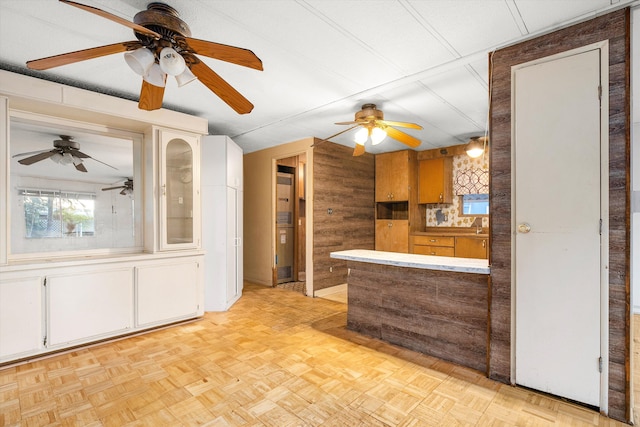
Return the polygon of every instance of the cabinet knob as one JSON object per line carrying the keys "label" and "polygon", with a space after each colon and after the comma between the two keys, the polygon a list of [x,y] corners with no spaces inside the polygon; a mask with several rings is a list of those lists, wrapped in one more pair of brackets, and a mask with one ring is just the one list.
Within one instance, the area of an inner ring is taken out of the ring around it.
{"label": "cabinet knob", "polygon": [[389,222],[388,225],[388,226],[390,229],[393,225],[393,223]]}
{"label": "cabinet knob", "polygon": [[482,247],[485,248],[486,248],[486,240],[483,239],[482,242]]}
{"label": "cabinet knob", "polygon": [[437,242],[437,239],[430,239],[430,242]]}
{"label": "cabinet knob", "polygon": [[443,193],[441,192],[439,196],[439,199],[441,203],[443,200]]}

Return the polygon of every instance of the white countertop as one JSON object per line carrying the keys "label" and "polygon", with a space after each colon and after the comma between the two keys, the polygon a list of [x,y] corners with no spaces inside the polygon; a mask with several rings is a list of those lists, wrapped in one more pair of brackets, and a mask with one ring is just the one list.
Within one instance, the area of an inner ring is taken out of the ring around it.
{"label": "white countertop", "polygon": [[350,250],[331,252],[330,257],[344,260],[387,265],[402,267],[447,271],[468,273],[487,274],[491,273],[488,264],[488,260],[484,259],[461,258],[400,253],[369,250],[356,249]]}

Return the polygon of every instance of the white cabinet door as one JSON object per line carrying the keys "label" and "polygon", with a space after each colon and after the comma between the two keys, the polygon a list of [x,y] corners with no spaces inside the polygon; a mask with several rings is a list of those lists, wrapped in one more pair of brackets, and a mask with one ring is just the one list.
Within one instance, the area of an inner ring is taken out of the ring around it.
{"label": "white cabinet door", "polygon": [[226,284],[227,282],[226,303],[228,304],[236,299],[240,292],[238,280],[238,261],[237,256],[238,252],[242,250],[241,243],[241,238],[238,237],[237,228],[237,204],[238,192],[235,188],[227,187],[227,215],[226,232],[227,236],[226,243]]}
{"label": "white cabinet door", "polygon": [[137,326],[148,326],[174,320],[178,320],[197,316],[199,309],[199,294],[200,290],[199,273],[199,263],[191,260],[182,262],[170,261],[161,265],[151,265],[137,268]]}
{"label": "white cabinet door", "polygon": [[208,136],[203,138],[202,151],[202,167],[203,171],[202,202],[203,211],[207,218],[202,227],[203,243],[202,248],[206,251],[205,260],[205,311],[225,311],[240,298],[243,286],[243,261],[242,208],[243,156],[242,149],[226,136]]}
{"label": "white cabinet door", "polygon": [[106,271],[98,271],[85,274],[74,274],[54,276],[48,276],[46,284],[47,316],[47,347],[54,347],[63,344],[90,340],[124,331],[133,327],[133,273],[131,267]]}
{"label": "white cabinet door", "polygon": [[15,358],[22,354],[32,353],[42,348],[43,340],[42,281],[40,277],[0,281],[0,360]]}
{"label": "white cabinet door", "polygon": [[160,203],[160,250],[170,250],[196,248],[200,246],[200,182],[199,178],[200,148],[198,136],[194,136],[159,130],[159,154],[160,168],[159,185],[160,193],[159,197]]}
{"label": "white cabinet door", "polygon": [[242,148],[237,145],[227,137],[226,152],[227,150],[227,186],[243,191],[243,153]]}

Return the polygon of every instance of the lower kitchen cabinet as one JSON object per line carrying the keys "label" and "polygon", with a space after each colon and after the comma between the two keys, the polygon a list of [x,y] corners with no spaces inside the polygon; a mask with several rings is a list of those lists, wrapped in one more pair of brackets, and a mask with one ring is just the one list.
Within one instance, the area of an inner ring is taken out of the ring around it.
{"label": "lower kitchen cabinet", "polygon": [[488,238],[484,237],[464,237],[455,237],[455,257],[488,259]]}
{"label": "lower kitchen cabinet", "polygon": [[410,236],[411,244],[411,253],[427,255],[443,256],[447,256],[451,257],[455,256],[455,237],[425,236]]}
{"label": "lower kitchen cabinet", "polygon": [[442,235],[432,234],[434,235],[411,235],[409,239],[409,253],[428,255],[469,258],[488,259],[488,237],[480,236],[464,236]]}
{"label": "lower kitchen cabinet", "polygon": [[381,251],[408,253],[409,251],[409,220],[399,220],[385,219],[383,220],[376,220],[375,241],[375,249]]}

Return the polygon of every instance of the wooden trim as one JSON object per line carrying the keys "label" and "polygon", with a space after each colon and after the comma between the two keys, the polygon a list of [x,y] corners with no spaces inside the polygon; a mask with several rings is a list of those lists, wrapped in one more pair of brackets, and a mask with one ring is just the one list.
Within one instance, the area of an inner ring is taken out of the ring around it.
{"label": "wooden trim", "polygon": [[422,151],[418,152],[417,157],[418,160],[425,160],[443,157],[451,157],[459,155],[466,155],[465,148],[467,144],[458,145]]}

